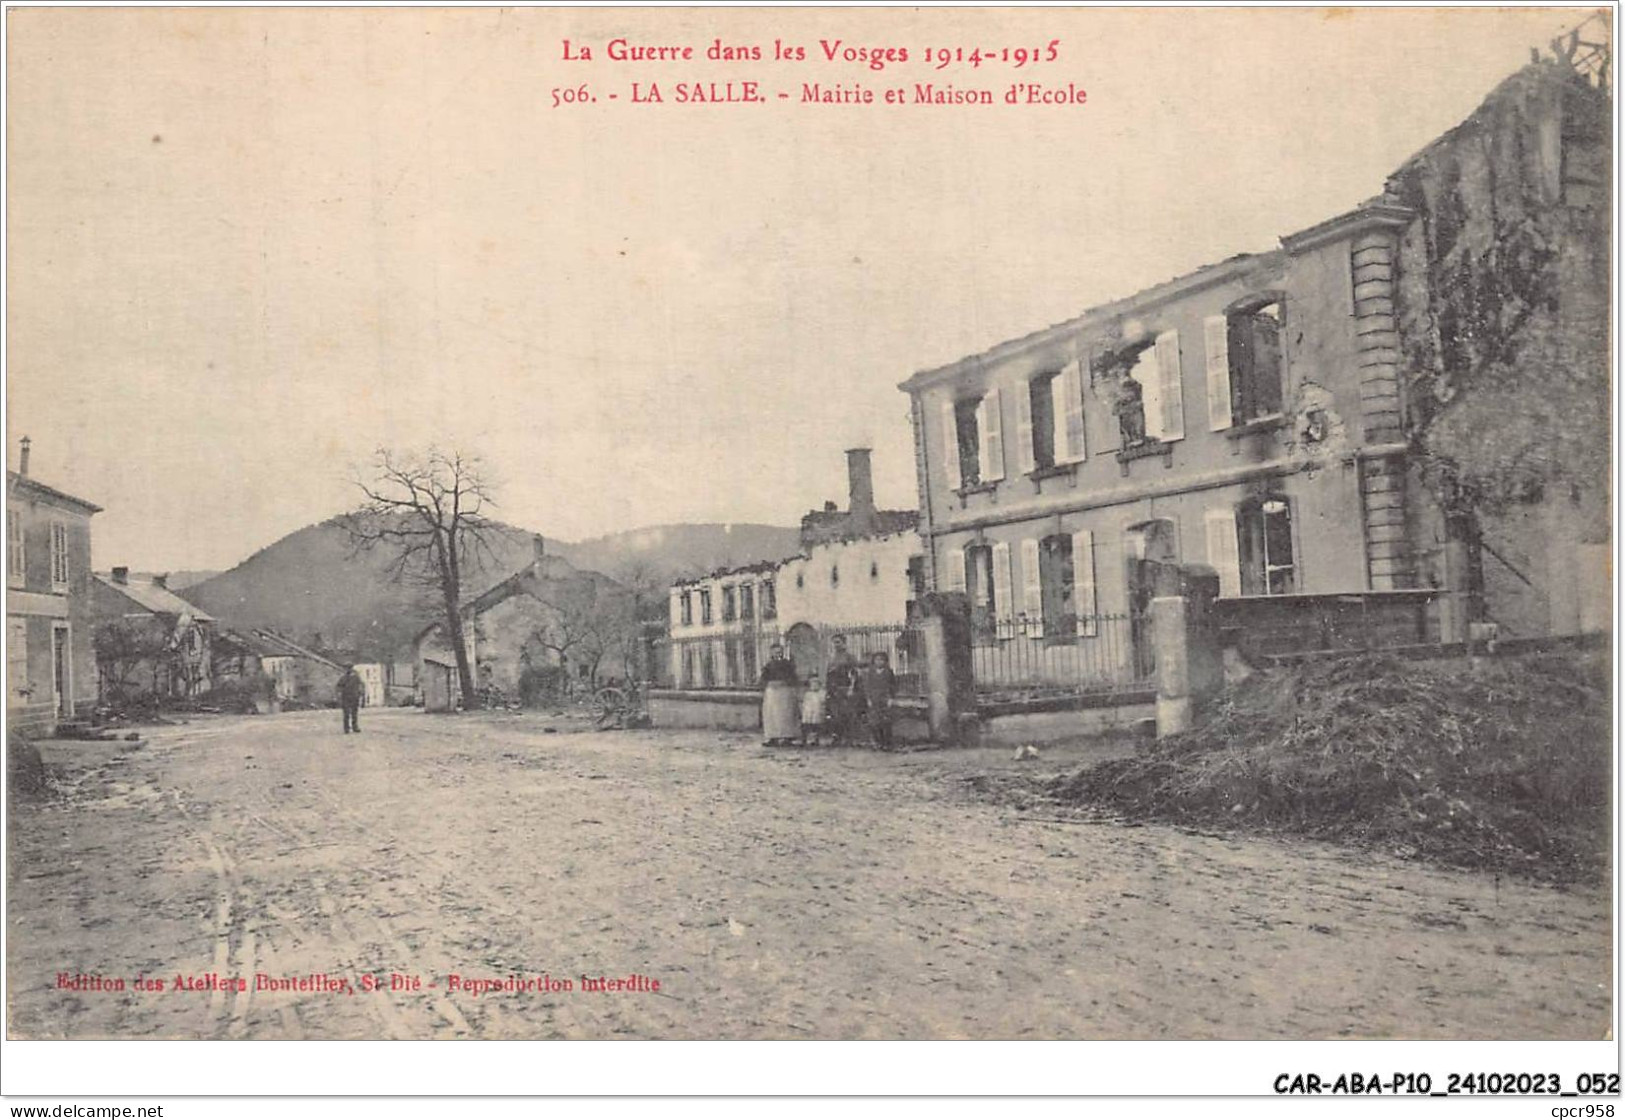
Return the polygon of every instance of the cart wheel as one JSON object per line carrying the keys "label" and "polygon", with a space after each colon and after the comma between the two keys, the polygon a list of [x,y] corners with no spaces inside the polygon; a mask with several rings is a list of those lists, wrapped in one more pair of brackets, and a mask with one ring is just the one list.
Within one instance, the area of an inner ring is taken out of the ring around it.
{"label": "cart wheel", "polygon": [[593,712],[595,720],[600,726],[605,725],[618,718],[625,707],[625,695],[621,689],[614,687],[606,687],[595,694],[593,701]]}

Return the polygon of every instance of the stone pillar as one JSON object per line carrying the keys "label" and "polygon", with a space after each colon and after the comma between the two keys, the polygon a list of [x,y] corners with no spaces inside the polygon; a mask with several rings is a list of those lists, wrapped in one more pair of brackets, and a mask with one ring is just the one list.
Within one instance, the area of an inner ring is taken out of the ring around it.
{"label": "stone pillar", "polygon": [[1439,640],[1445,644],[1459,644],[1468,641],[1472,612],[1471,592],[1469,588],[1469,562],[1467,542],[1457,539],[1448,539],[1442,544],[1441,581],[1444,590],[1439,600]]}
{"label": "stone pillar", "polygon": [[917,616],[925,659],[925,690],[928,706],[928,719],[932,740],[941,743],[952,743],[958,741],[960,716],[974,711],[974,681],[971,664],[969,600],[963,593],[932,593],[924,594],[917,602]]}
{"label": "stone pillar", "polygon": [[1161,738],[1190,729],[1193,719],[1194,697],[1191,685],[1186,600],[1181,596],[1159,596],[1151,601],[1152,633],[1157,669],[1156,725],[1157,737]]}
{"label": "stone pillar", "polygon": [[1193,725],[1196,702],[1223,687],[1223,655],[1213,603],[1218,593],[1218,575],[1207,567],[1193,566],[1181,572],[1182,595],[1159,595],[1151,601],[1152,635],[1157,664],[1156,718],[1158,739],[1187,730]]}

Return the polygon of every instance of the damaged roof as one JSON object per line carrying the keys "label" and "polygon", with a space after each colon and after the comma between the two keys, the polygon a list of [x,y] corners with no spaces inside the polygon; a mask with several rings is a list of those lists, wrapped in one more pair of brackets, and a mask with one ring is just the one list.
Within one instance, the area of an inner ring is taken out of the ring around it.
{"label": "damaged roof", "polygon": [[187,615],[198,621],[215,621],[213,616],[166,588],[149,581],[120,583],[115,581],[109,576],[98,573],[94,576],[103,586],[128,598],[151,613],[180,616]]}

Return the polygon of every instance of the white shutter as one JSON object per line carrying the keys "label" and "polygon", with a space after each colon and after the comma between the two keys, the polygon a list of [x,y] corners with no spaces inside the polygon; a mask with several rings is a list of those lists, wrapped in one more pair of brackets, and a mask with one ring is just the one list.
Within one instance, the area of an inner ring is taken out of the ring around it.
{"label": "white shutter", "polygon": [[1161,412],[1160,439],[1167,441],[1184,438],[1184,424],[1179,337],[1176,330],[1162,333],[1157,338],[1155,344],[1159,376],[1159,391]]}
{"label": "white shutter", "polygon": [[1023,614],[1025,618],[1025,633],[1030,637],[1043,637],[1043,605],[1039,541],[1035,538],[1026,538],[1021,543],[1023,586]]}
{"label": "white shutter", "polygon": [[960,465],[955,401],[951,397],[942,403],[943,454],[945,474],[950,490],[959,490],[962,484]]}
{"label": "white shutter", "polygon": [[943,565],[944,575],[941,590],[953,592],[964,592],[967,586],[966,573],[966,560],[964,548],[957,546],[951,546],[946,549],[943,555]]}
{"label": "white shutter", "polygon": [[1204,321],[1204,335],[1206,366],[1206,379],[1210,430],[1219,431],[1232,427],[1231,392],[1227,317],[1223,315],[1207,317]]}
{"label": "white shutter", "polygon": [[1083,461],[1086,457],[1086,449],[1081,360],[1070,363],[1052,382],[1052,411],[1055,426],[1054,445],[1057,462],[1072,463]]}
{"label": "white shutter", "polygon": [[1036,469],[1036,460],[1034,446],[1033,420],[1031,394],[1032,386],[1030,382],[1023,386],[1017,398],[1018,440],[1018,456],[1021,473],[1029,473]]}
{"label": "white shutter", "polygon": [[1095,569],[1092,530],[1079,530],[1072,535],[1072,554],[1074,578],[1073,605],[1077,620],[1077,635],[1084,637],[1094,637],[1097,633],[1097,611]]}
{"label": "white shutter", "polygon": [[1008,542],[996,542],[992,547],[993,604],[996,621],[996,634],[1001,639],[1006,639],[1014,636],[1014,620],[1012,554]]}
{"label": "white shutter", "polygon": [[1001,402],[1000,390],[995,388],[989,390],[983,401],[983,416],[979,425],[979,443],[983,453],[981,476],[983,482],[1001,481],[1005,476]]}
{"label": "white shutter", "polygon": [[1233,509],[1227,507],[1207,510],[1204,515],[1208,562],[1219,575],[1221,597],[1232,597],[1240,594],[1239,555],[1235,514]]}

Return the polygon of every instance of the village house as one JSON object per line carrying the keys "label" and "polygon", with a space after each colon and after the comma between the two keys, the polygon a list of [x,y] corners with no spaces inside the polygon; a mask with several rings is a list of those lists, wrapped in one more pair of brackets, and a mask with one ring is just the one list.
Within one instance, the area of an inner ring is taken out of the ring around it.
{"label": "village house", "polygon": [[98,693],[104,703],[137,694],[176,698],[196,698],[212,688],[213,640],[216,623],[213,617],[168,589],[166,575],[132,578],[128,567],[113,567],[108,575],[96,574],[90,584],[90,603],[95,629]]}
{"label": "village house", "polygon": [[914,531],[916,511],[876,508],[869,449],[848,450],[849,502],[844,511],[831,502],[801,520],[801,552],[789,558],[726,569],[675,583],[670,590],[669,673],[677,687],[699,688],[753,686],[773,642],[782,642],[802,674],[822,671],[834,633],[843,633],[855,654],[883,648],[905,672],[909,646],[902,638],[919,585],[919,540]]}
{"label": "village house", "polygon": [[31,440],[22,437],[18,470],[8,472],[6,543],[8,556],[7,615],[7,726],[23,734],[49,734],[62,722],[84,715],[95,702],[97,685],[89,597],[91,574],[91,517],[102,508],[47,485],[30,476]]}
{"label": "village house", "polygon": [[[911,397],[926,581],[935,589],[966,592],[972,602],[978,677],[1066,681],[1145,678],[1151,666],[1144,617],[1161,565],[1206,565],[1217,573],[1221,601],[1239,605],[1227,616],[1301,644],[1317,642],[1355,616],[1364,636],[1376,628],[1388,644],[1463,639],[1483,610],[1476,587],[1412,452],[1416,408],[1398,314],[1402,285],[1428,285],[1438,219],[1417,206],[1450,207],[1431,181],[1406,204],[1388,194],[1282,240],[1275,251],[1234,257],[941,367],[919,371],[899,387]],[[1501,124],[1539,128],[1554,165],[1561,162],[1562,124],[1518,118]],[[1440,144],[1482,145],[1475,133],[1445,137]],[[1524,151],[1542,151],[1534,136],[1522,136]],[[1565,81],[1539,68],[1534,80]]]}
{"label": "village house", "polygon": [[[607,666],[615,676],[623,672],[622,661],[636,647],[638,630],[629,597],[616,582],[598,573],[579,570],[561,557],[547,555],[543,537],[534,536],[532,562],[462,605],[465,651],[478,690],[519,700],[537,670],[552,669],[559,677],[569,677],[571,687],[591,687]],[[445,624],[437,620],[419,632],[414,645],[424,706],[431,711],[452,711],[461,701],[455,654],[445,636]]]}

